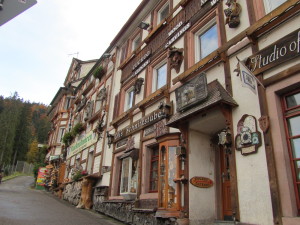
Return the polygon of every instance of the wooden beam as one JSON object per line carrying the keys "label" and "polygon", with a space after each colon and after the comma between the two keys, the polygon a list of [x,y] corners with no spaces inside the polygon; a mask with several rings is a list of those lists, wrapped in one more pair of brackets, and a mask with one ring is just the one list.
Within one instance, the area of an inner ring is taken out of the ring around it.
{"label": "wooden beam", "polygon": [[269,86],[280,81],[289,77],[295,75],[295,74],[300,72],[300,63],[298,64],[297,64],[276,74],[271,77],[264,80],[263,83],[265,87]]}

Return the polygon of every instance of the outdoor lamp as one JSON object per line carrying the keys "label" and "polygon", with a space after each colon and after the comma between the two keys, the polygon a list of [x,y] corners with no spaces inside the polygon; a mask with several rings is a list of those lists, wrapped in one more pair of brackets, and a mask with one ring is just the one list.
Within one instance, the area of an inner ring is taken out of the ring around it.
{"label": "outdoor lamp", "polygon": [[150,25],[150,24],[143,21],[137,26],[142,29],[147,30],[147,29]]}

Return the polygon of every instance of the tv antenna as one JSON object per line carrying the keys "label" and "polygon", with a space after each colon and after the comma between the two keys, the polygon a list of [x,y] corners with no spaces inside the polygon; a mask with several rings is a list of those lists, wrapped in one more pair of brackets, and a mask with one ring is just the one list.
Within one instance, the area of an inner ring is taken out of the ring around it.
{"label": "tv antenna", "polygon": [[68,56],[76,55],[76,58],[78,58],[79,52],[75,52],[75,53],[68,54]]}

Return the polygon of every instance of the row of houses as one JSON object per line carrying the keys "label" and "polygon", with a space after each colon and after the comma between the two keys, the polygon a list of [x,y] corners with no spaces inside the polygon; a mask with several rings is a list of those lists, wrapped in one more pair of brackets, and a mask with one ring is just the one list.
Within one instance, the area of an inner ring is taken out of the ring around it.
{"label": "row of houses", "polygon": [[258,224],[265,225],[278,224],[291,225],[300,224],[299,214],[300,206],[300,66],[299,62],[300,42],[300,0],[294,0],[150,0],[143,0],[98,60],[83,61],[73,58],[64,84],[53,99],[49,113],[53,125],[49,135],[49,149],[47,160],[54,169],[52,174],[56,177],[51,188],[58,196],[82,208],[90,208],[130,224],[219,224],[226,221],[230,224]]}

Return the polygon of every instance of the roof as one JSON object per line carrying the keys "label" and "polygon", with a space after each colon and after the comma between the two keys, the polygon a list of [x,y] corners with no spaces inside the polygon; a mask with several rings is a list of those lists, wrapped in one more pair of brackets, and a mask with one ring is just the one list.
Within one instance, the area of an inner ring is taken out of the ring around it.
{"label": "roof", "polygon": [[193,107],[183,112],[178,112],[173,115],[167,123],[167,126],[173,126],[177,124],[180,121],[189,117],[197,114],[203,111],[218,105],[221,104],[226,104],[230,106],[239,106],[236,102],[232,97],[223,87],[219,82],[218,80],[215,80],[208,84],[208,95],[207,99],[196,106]]}

